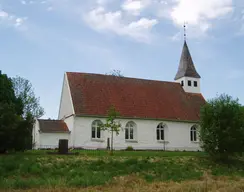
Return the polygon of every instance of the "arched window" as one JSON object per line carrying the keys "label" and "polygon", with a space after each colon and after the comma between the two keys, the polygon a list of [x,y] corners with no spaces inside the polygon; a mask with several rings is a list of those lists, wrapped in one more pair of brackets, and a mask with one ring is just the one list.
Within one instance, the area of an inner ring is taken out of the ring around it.
{"label": "arched window", "polygon": [[166,125],[164,123],[160,123],[157,127],[156,134],[158,142],[159,141],[164,141],[165,137],[165,133],[164,133]]}
{"label": "arched window", "polygon": [[195,142],[196,140],[197,142],[197,128],[195,125],[191,127],[190,133],[190,137],[191,141]]}
{"label": "arched window", "polygon": [[103,123],[99,120],[95,120],[94,122],[93,120],[92,127],[92,138],[95,139],[100,139],[101,137],[101,130],[99,126]]}
{"label": "arched window", "polygon": [[125,131],[125,139],[128,140],[135,140],[136,124],[133,122],[129,122],[126,124]]}

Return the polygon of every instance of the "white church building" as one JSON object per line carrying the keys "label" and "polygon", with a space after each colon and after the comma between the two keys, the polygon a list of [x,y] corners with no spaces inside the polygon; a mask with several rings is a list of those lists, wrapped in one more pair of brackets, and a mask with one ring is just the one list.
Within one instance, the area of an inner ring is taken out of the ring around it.
{"label": "white church building", "polygon": [[132,78],[98,74],[71,72],[65,72],[64,77],[58,119],[59,120],[51,120],[37,119],[33,129],[33,141],[34,149],[45,148],[57,148],[59,139],[69,139],[69,148],[99,149],[103,149],[107,148],[107,139],[111,137],[110,133],[99,130],[99,124],[105,123],[109,108],[113,105],[120,114],[120,117],[116,120],[120,121],[123,128],[118,136],[114,136],[114,149],[118,150],[127,148],[129,145],[135,149],[172,150],[186,150],[190,151],[201,150],[200,147],[198,134],[200,115],[200,108],[205,104],[205,100],[201,93],[200,84],[200,76],[197,72],[191,57],[186,41],[185,40],[178,70],[173,82],[170,82]]}

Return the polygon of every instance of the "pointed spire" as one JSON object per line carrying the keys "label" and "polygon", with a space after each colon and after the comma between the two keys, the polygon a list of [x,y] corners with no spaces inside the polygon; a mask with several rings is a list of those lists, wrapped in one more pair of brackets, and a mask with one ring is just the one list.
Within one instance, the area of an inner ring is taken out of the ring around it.
{"label": "pointed spire", "polygon": [[186,77],[201,78],[199,74],[197,72],[194,65],[190,52],[187,45],[186,40],[184,40],[184,43],[182,52],[179,66],[178,71],[175,77],[175,81],[176,80],[182,77]]}
{"label": "pointed spire", "polygon": [[184,22],[184,41],[186,41],[186,22]]}

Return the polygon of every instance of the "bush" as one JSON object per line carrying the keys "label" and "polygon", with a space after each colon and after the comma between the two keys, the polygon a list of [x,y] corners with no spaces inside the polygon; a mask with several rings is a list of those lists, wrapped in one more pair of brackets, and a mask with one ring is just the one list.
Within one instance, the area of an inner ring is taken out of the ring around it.
{"label": "bush", "polygon": [[129,146],[124,150],[129,151],[133,151],[134,150],[132,146]]}
{"label": "bush", "polygon": [[242,107],[238,102],[238,100],[235,100],[230,96],[223,94],[216,98],[211,100],[202,108],[201,113],[201,125],[200,136],[202,147],[211,157],[220,159],[221,160],[228,160],[228,158],[242,152],[244,148],[244,117]]}

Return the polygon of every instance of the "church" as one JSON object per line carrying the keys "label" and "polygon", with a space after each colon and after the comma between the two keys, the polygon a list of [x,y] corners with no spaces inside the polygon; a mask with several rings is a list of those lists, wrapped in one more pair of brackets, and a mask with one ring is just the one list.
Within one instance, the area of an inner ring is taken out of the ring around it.
{"label": "church", "polygon": [[42,119],[36,119],[33,130],[33,149],[48,148],[57,148],[59,139],[68,139],[70,148],[97,149],[107,149],[107,140],[111,137],[111,133],[100,130],[99,125],[106,122],[107,113],[112,104],[120,114],[119,120],[122,126],[119,135],[115,136],[113,144],[115,150],[122,150],[128,147],[139,150],[179,150],[194,151],[201,150],[198,136],[200,115],[200,109],[206,102],[201,93],[200,84],[200,76],[195,67],[186,41],[184,41],[183,49],[181,55],[179,66],[173,82],[121,77],[109,75],[87,73],[71,72],[66,72],[64,76],[58,118],[58,120]]}

